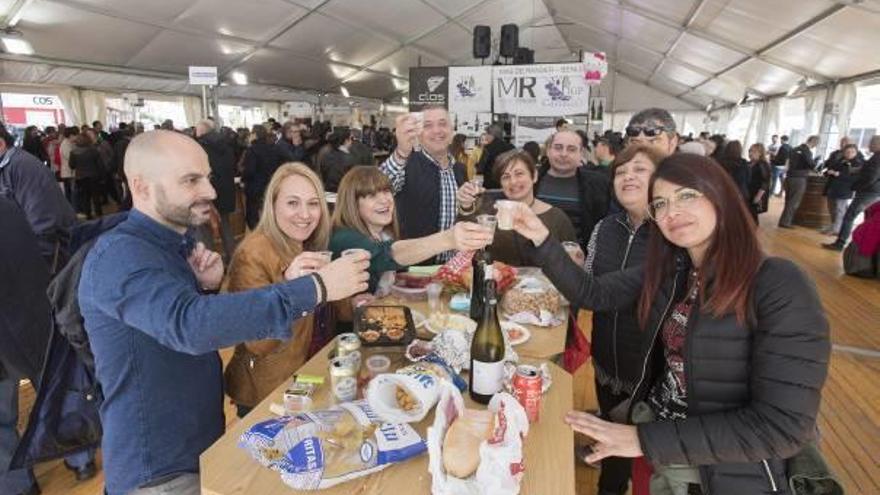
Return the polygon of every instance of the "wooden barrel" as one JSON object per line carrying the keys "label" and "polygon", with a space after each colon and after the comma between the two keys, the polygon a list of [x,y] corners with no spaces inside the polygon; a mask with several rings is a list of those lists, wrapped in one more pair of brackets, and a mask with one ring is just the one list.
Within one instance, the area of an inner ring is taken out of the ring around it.
{"label": "wooden barrel", "polygon": [[807,187],[802,201],[795,214],[793,222],[798,225],[810,228],[818,229],[830,226],[831,220],[827,205],[826,197],[823,193],[827,180],[825,176],[813,175],[808,177]]}

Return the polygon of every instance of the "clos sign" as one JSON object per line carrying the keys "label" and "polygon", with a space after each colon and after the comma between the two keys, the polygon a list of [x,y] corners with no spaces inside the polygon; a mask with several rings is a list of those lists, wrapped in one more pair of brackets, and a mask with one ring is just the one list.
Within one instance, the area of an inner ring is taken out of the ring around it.
{"label": "clos sign", "polygon": [[55,103],[54,98],[50,96],[33,96],[32,100],[35,106],[47,106],[54,107]]}
{"label": "clos sign", "polygon": [[448,71],[448,67],[414,67],[409,69],[409,87],[410,111],[421,111],[424,107],[431,106],[440,106],[447,107],[449,79]]}

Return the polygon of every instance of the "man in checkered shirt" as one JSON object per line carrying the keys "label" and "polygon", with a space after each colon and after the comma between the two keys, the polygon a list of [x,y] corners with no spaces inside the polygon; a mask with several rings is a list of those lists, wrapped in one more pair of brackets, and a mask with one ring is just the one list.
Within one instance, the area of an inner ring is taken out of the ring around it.
{"label": "man in checkered shirt", "polygon": [[[456,191],[466,180],[465,166],[455,161],[447,149],[454,135],[448,113],[443,107],[434,106],[423,108],[421,120],[417,114],[408,114],[397,117],[396,124],[397,147],[380,167],[392,182],[401,235],[403,239],[423,237],[452,227],[457,214]],[[428,263],[445,263],[455,252],[447,251]]]}

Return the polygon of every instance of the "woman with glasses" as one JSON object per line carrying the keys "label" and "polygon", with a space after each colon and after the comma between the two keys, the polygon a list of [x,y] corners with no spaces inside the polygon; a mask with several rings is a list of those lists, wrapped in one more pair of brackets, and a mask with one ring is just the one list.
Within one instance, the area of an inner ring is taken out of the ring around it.
{"label": "woman with glasses", "polygon": [[632,397],[609,415],[635,424],[616,424],[582,412],[570,412],[565,419],[573,429],[596,440],[587,462],[596,462],[608,457],[645,457],[654,465],[651,494],[710,493],[717,495],[788,493],[786,462],[814,442],[822,386],[827,375],[830,347],[827,322],[813,282],[792,262],[763,255],[748,210],[729,175],[711,159],[691,154],[675,154],[661,162],[648,186],[650,229],[645,265],[598,276],[579,270],[528,207],[515,209],[514,230],[531,240],[543,271],[572,303],[597,311],[619,310],[636,305],[639,324],[645,334],[644,357]]}
{"label": "woman with glasses", "polygon": [[[648,237],[648,188],[650,180],[661,158],[653,148],[647,146],[631,145],[621,152],[611,164],[614,196],[625,211],[609,215],[600,221],[594,229],[587,247],[586,271],[595,277],[644,263]],[[601,418],[610,419],[607,413],[631,396],[641,370],[643,333],[638,324],[635,305],[625,309],[610,311],[595,311],[592,315],[591,351],[597,397]],[[631,468],[630,458],[610,457],[602,460],[599,481],[599,494],[626,494]],[[582,460],[588,452],[579,449],[578,456]]]}

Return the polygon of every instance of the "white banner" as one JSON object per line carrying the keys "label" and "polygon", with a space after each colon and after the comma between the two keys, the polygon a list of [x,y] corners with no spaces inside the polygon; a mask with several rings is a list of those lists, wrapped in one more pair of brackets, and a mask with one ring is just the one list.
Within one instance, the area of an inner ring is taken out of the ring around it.
{"label": "white banner", "polygon": [[451,113],[466,114],[472,114],[491,111],[492,66],[475,66],[471,67],[449,67],[449,104],[448,108]]}
{"label": "white banner", "polygon": [[217,67],[203,66],[189,66],[189,85],[218,85],[218,78]]}
{"label": "white banner", "polygon": [[569,63],[567,64],[549,64],[493,66],[493,100],[495,113],[508,113],[516,115],[539,116],[558,116],[578,114],[587,114],[589,107],[589,88],[584,76],[583,63]]}
{"label": "white banner", "polygon": [[514,146],[521,147],[526,143],[530,141],[534,141],[541,145],[555,132],[555,127],[556,117],[544,117],[518,116],[515,132],[515,139]]}

